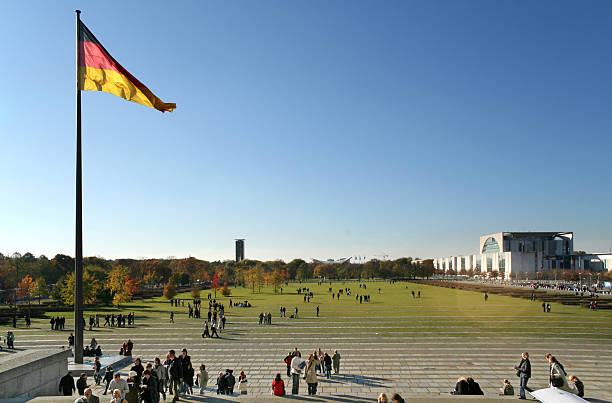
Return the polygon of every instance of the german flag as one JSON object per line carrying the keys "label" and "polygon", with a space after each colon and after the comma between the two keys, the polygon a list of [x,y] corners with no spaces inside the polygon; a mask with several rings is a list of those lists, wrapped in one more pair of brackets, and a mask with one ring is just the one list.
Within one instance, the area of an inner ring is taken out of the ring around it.
{"label": "german flag", "polygon": [[102,91],[110,93],[130,101],[154,108],[162,112],[173,111],[177,106],[173,103],[165,103],[157,97],[143,84],[118,63],[100,43],[86,26],[79,20],[78,67],[78,90],[93,91]]}

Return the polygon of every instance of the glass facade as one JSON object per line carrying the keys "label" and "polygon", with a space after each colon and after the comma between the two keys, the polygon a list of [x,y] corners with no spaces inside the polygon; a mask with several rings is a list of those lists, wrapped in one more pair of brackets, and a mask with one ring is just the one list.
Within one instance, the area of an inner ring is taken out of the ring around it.
{"label": "glass facade", "polygon": [[486,240],[484,244],[482,253],[484,254],[500,252],[500,248],[499,245],[495,239],[491,237]]}

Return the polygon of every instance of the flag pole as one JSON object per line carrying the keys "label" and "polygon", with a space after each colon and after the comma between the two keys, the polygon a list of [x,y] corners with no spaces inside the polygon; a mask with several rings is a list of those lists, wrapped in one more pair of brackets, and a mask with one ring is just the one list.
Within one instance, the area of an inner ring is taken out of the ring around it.
{"label": "flag pole", "polygon": [[79,36],[80,10],[75,10],[76,14],[76,217],[75,240],[74,307],[74,328],[75,332],[74,355],[74,363],[79,364],[83,364],[83,333],[84,329],[82,324],[83,312],[83,268],[82,221],[82,170],[81,147],[81,93],[78,82],[79,54]]}

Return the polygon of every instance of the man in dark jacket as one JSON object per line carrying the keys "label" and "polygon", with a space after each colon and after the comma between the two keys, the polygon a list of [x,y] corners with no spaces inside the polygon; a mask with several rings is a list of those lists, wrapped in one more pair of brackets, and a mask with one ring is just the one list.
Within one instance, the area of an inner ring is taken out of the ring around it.
{"label": "man in dark jacket", "polygon": [[104,381],[106,385],[105,388],[103,395],[106,395],[109,387],[110,382],[114,379],[113,378],[114,371],[111,365],[108,365],[106,368],[104,377]]}
{"label": "man in dark jacket", "polygon": [[84,395],[85,389],[88,387],[87,382],[87,375],[86,373],[82,373],[78,380],[77,379],[76,385],[78,392],[80,396]]}
{"label": "man in dark jacket", "polygon": [[519,395],[520,393],[519,399],[526,399],[525,394],[525,390],[531,391],[527,387],[527,383],[531,375],[531,367],[528,352],[523,352],[521,361],[519,365],[514,367],[517,371],[517,374],[520,378],[520,390]]}
{"label": "man in dark jacket", "polygon": [[59,385],[59,391],[63,393],[64,396],[71,396],[76,389],[73,378],[71,372],[68,372],[65,376],[61,378]]}
{"label": "man in dark jacket", "polygon": [[174,350],[169,350],[169,356],[170,362],[168,368],[168,374],[170,381],[170,387],[173,393],[173,398],[172,402],[175,402],[179,400],[179,394],[178,387],[181,382],[183,377],[182,364],[180,360],[176,356]]}
{"label": "man in dark jacket", "polygon": [[142,382],[140,398],[141,398],[143,403],[156,403],[155,395],[159,396],[157,380],[151,373],[149,370],[145,370],[143,374],[143,378]]}
{"label": "man in dark jacket", "polygon": [[227,368],[226,372],[225,377],[224,375],[226,386],[226,394],[231,395],[233,394],[235,383],[235,378],[233,375],[233,370]]}

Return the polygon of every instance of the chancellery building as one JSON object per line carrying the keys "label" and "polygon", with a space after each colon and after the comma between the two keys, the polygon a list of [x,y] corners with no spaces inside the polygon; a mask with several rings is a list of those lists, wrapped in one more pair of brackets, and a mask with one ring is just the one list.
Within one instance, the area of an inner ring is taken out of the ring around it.
{"label": "chancellery building", "polygon": [[556,269],[598,272],[612,270],[612,253],[580,254],[573,253],[573,232],[501,232],[480,237],[479,253],[471,255],[453,256],[434,259],[434,267],[440,271],[457,273],[470,270],[488,273],[495,271],[499,272],[499,278],[507,279],[512,278],[531,278],[538,272],[547,270]]}

